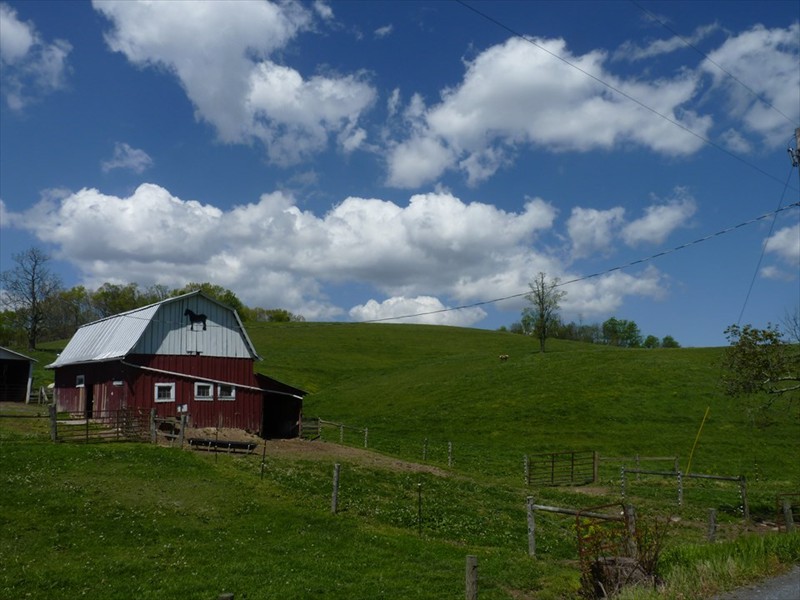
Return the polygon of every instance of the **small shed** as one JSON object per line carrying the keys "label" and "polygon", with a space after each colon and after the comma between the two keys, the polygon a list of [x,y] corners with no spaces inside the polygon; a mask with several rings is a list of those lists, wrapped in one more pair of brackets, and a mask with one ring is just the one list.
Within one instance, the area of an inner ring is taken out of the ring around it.
{"label": "small shed", "polygon": [[46,367],[55,370],[55,399],[58,410],[79,413],[92,418],[100,418],[114,411],[133,409],[148,411],[154,409],[158,418],[178,418],[185,415],[193,427],[231,427],[268,437],[292,437],[298,435],[304,391],[254,372],[254,362],[260,359],[236,311],[199,291],[195,291],[91,323],[80,327],[57,360]]}
{"label": "small shed", "polygon": [[13,351],[4,347],[0,347],[0,401],[23,402],[28,402],[31,392],[33,377],[33,363],[38,361],[35,359]]}

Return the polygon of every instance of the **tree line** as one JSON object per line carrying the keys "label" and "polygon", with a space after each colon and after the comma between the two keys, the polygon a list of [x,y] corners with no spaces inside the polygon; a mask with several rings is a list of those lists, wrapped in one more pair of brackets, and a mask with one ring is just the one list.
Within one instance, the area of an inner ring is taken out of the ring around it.
{"label": "tree line", "polygon": [[106,283],[93,290],[80,285],[65,289],[58,276],[49,269],[50,256],[34,247],[13,256],[15,267],[0,273],[0,303],[3,309],[0,313],[0,346],[25,346],[35,350],[39,342],[69,338],[84,324],[197,290],[235,309],[244,322],[279,322],[304,321],[303,317],[281,308],[248,307],[230,290],[216,284],[192,282],[178,289],[159,284],[143,287],[135,283],[120,284]]}
{"label": "tree line", "polygon": [[525,296],[529,303],[522,311],[521,318],[507,329],[503,326],[500,330],[507,330],[512,333],[536,337],[540,343],[540,349],[544,352],[547,338],[554,338],[632,348],[679,348],[680,344],[672,337],[668,335],[660,339],[653,335],[643,336],[637,324],[633,321],[612,317],[601,324],[566,323],[559,317],[558,310],[562,299],[566,296],[566,292],[560,289],[560,282],[559,278],[549,279],[545,273],[540,272],[529,285],[530,292]]}

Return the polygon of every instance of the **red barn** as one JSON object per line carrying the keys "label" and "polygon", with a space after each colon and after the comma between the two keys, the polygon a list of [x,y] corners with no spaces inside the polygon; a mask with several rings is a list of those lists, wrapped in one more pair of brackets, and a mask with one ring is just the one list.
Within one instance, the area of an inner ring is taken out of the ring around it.
{"label": "red barn", "polygon": [[306,392],[254,372],[254,361],[260,359],[235,310],[207,296],[199,290],[84,325],[75,334],[57,360],[46,367],[55,369],[55,399],[58,410],[81,413],[91,417],[119,409],[155,409],[158,417],[177,417],[186,413],[193,427],[223,426],[241,429],[267,437],[293,437],[298,436],[303,398]]}

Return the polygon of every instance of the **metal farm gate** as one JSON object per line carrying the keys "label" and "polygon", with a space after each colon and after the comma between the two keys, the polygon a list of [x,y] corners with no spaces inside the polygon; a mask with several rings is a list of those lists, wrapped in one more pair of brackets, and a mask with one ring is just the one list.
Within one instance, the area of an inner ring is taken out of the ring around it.
{"label": "metal farm gate", "polygon": [[595,482],[597,477],[597,453],[592,451],[577,452],[569,451],[525,456],[525,477],[527,485],[538,486],[558,486],[581,485]]}

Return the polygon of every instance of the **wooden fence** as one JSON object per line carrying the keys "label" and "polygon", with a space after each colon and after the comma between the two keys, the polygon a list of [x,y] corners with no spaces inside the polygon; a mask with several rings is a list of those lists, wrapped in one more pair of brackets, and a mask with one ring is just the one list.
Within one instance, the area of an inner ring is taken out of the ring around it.
{"label": "wooden fence", "polygon": [[50,405],[50,437],[53,442],[80,442],[84,443],[106,441],[147,441],[151,436],[151,412],[133,409],[126,409],[110,411],[95,411],[90,418],[80,414],[58,414],[54,405]]}

